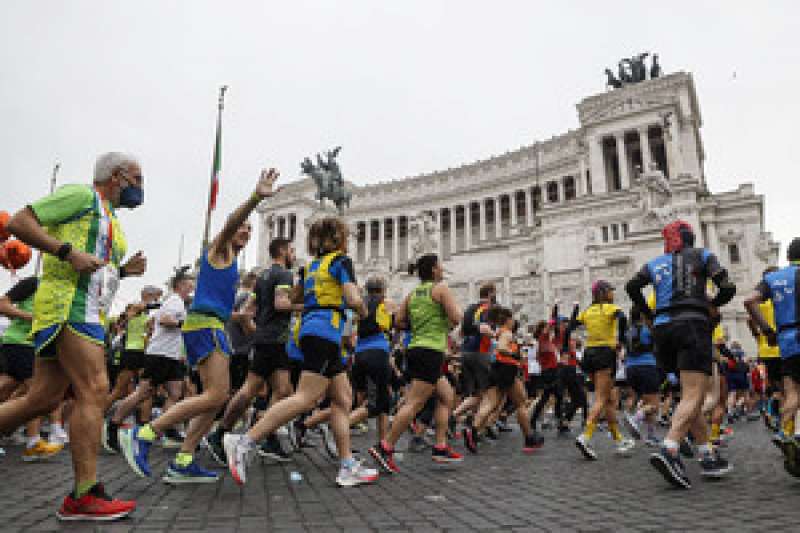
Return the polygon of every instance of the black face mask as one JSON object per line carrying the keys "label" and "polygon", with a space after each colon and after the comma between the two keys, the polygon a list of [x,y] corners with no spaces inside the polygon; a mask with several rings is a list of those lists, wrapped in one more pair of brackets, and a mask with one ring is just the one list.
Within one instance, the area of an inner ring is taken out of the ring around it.
{"label": "black face mask", "polygon": [[139,206],[143,203],[143,188],[135,185],[129,185],[122,189],[121,188],[120,197],[120,207],[131,208],[135,208]]}

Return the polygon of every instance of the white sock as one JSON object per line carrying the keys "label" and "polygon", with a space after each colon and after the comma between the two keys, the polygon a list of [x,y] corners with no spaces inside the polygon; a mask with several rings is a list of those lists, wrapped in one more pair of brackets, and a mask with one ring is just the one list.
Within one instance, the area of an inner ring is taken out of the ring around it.
{"label": "white sock", "polygon": [[677,451],[679,448],[679,443],[676,441],[668,439],[665,438],[663,442],[664,447],[671,451]]}
{"label": "white sock", "polygon": [[26,445],[28,449],[32,448],[37,444],[40,439],[39,435],[34,437],[27,437],[27,443]]}

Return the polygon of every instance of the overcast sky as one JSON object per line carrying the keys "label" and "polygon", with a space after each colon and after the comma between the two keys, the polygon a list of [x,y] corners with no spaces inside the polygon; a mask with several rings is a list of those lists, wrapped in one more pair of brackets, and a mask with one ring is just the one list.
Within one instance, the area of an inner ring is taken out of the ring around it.
{"label": "overcast sky", "polygon": [[[683,69],[694,74],[702,114],[707,176],[711,191],[727,190],[750,180],[766,198],[766,226],[785,245],[798,232],[800,185],[796,177],[800,154],[794,127],[800,123],[797,94],[800,83],[800,8],[798,2],[608,2],[330,1],[254,2],[184,1],[4,1],[0,27],[0,156],[3,170],[0,209],[13,211],[45,193],[54,162],[61,162],[60,182],[89,182],[95,156],[109,150],[130,151],[140,156],[146,181],[145,205],[134,211],[122,211],[121,218],[131,251],[143,249],[151,260],[145,282],[163,283],[176,263],[182,233],[186,240],[186,259],[199,250],[210,169],[218,86],[229,85],[224,128],[223,174],[214,227],[218,228],[226,213],[249,194],[262,165],[279,167],[283,181],[299,179],[299,161],[306,155],[340,144],[344,146],[340,159],[347,180],[369,183],[452,167],[560,134],[578,126],[575,103],[604,89],[604,68],[639,51],[658,51],[665,73]],[[121,302],[136,294],[141,284],[129,280],[120,291]],[[0,289],[11,283],[9,274],[1,272]],[[248,247],[248,265],[255,263],[255,246]]]}

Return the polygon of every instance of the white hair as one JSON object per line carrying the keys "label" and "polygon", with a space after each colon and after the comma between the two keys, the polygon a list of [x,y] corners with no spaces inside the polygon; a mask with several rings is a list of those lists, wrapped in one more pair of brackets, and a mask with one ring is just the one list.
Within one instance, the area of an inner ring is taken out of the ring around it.
{"label": "white hair", "polygon": [[101,155],[97,158],[94,169],[94,183],[102,183],[108,181],[116,169],[134,164],[138,165],[138,161],[133,155],[120,152],[109,152]]}

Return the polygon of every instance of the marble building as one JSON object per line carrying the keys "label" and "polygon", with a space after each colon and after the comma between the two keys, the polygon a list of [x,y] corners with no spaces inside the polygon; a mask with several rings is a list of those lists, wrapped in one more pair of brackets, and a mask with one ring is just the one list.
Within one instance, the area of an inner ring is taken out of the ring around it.
{"label": "marble building", "polygon": [[[779,246],[764,226],[764,199],[751,184],[742,184],[735,190],[711,194],[703,163],[705,157],[701,134],[702,118],[691,73],[679,72],[587,97],[577,104],[579,129],[456,168],[365,186],[351,186],[353,198],[345,216],[354,231],[349,248],[360,278],[376,272],[390,278],[390,297],[399,300],[416,281],[406,274],[406,265],[420,253],[431,250],[443,256],[450,285],[464,304],[477,298],[477,287],[486,280],[497,283],[500,301],[512,307],[525,324],[544,318],[550,305],[558,299],[567,309],[574,300],[588,305],[590,282],[603,277],[617,286],[617,302],[626,307],[630,304],[621,286],[644,262],[662,252],[661,227],[679,217],[692,223],[701,244],[716,253],[740,289],[735,301],[723,310],[724,324],[730,335],[752,349],[741,299],[756,284],[765,266],[777,263]],[[260,206],[259,265],[266,265],[268,240],[279,235],[294,239],[301,259],[305,258],[305,237],[308,221],[321,213],[311,178],[287,184],[274,198]]]}

